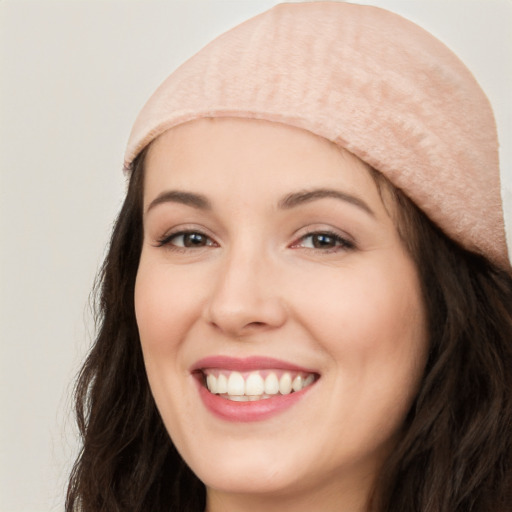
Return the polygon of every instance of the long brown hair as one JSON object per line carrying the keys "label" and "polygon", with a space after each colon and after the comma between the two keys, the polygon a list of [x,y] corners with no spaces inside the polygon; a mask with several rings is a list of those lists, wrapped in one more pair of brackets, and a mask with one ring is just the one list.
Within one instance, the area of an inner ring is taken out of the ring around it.
{"label": "long brown hair", "polygon": [[374,498],[374,508],[380,512],[510,512],[512,508],[512,277],[509,271],[497,268],[484,257],[464,250],[440,231],[405,195],[395,188],[380,174],[374,171],[374,178],[380,190],[392,195],[393,214],[400,234],[418,269],[428,319],[430,351],[420,390],[403,426],[400,441],[382,469]]}
{"label": "long brown hair", "polygon": [[[509,272],[495,267],[483,257],[466,251],[449,239],[406,197],[375,173],[376,184],[392,193],[397,227],[419,271],[430,330],[430,353],[420,390],[403,425],[401,438],[395,450],[382,469],[372,501],[372,511],[385,512],[505,512],[512,507],[512,278]],[[143,239],[142,210],[144,153],[138,157],[131,175],[126,198],[114,228],[108,252],[98,279],[96,308],[98,335],[77,381],[75,396],[77,420],[83,446],[70,477],[66,503],[66,512],[161,512],[165,510],[180,512],[203,512],[205,505],[205,488],[180,457],[168,435],[158,413],[147,382],[134,311],[134,286]]]}

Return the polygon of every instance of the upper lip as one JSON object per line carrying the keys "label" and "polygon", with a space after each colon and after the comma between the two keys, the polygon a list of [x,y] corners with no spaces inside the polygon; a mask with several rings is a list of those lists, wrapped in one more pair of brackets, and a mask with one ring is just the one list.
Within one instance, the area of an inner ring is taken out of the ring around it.
{"label": "upper lip", "polygon": [[229,356],[218,355],[203,358],[196,362],[191,368],[191,372],[198,371],[209,368],[217,368],[232,371],[237,371],[242,372],[267,369],[278,369],[308,373],[318,373],[311,369],[285,361],[270,357],[260,356],[253,356],[245,358],[237,358]]}

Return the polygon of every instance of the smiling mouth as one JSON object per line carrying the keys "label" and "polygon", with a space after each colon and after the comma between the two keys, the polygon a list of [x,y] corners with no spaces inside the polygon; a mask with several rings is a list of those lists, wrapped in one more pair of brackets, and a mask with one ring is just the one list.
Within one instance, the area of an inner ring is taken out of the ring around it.
{"label": "smiling mouth", "polygon": [[216,368],[205,368],[200,371],[203,385],[210,393],[231,401],[240,402],[257,401],[269,399],[278,396],[288,395],[302,390],[310,386],[319,378],[318,374],[299,371],[278,370],[270,369],[242,372]]}

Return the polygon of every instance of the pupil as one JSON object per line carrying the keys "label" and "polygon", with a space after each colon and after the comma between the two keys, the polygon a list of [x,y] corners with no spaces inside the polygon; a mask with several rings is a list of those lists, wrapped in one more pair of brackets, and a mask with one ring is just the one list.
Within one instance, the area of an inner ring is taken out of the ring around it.
{"label": "pupil", "polygon": [[319,234],[321,235],[316,235],[313,239],[313,244],[315,248],[320,248],[328,246],[332,247],[334,242],[333,237],[323,234]]}
{"label": "pupil", "polygon": [[204,245],[204,236],[198,233],[190,233],[192,234],[187,234],[184,238],[184,245],[187,247],[199,246]]}

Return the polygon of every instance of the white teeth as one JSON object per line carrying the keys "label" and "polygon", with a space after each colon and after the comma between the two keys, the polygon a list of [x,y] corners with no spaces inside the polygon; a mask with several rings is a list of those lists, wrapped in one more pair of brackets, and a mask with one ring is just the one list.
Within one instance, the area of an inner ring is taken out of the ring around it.
{"label": "white teeth", "polygon": [[229,395],[229,400],[233,401],[242,402],[248,401],[249,397],[242,395]]}
{"label": "white teeth", "polygon": [[206,380],[207,387],[210,392],[214,394],[218,393],[218,391],[217,378],[212,374],[208,374]]}
{"label": "white teeth", "polygon": [[315,378],[313,374],[311,374],[304,380],[303,384],[303,388],[307,387],[308,386],[313,383]]}
{"label": "white teeth", "polygon": [[235,401],[253,401],[266,399],[278,394],[286,395],[292,392],[297,392],[312,384],[315,380],[314,374],[307,374],[295,372],[288,372],[263,370],[264,373],[268,372],[264,379],[259,371],[244,373],[225,370],[223,374],[221,371],[205,371],[206,375],[206,387],[213,394],[221,395],[225,398]]}
{"label": "white teeth", "polygon": [[231,401],[241,402],[254,401],[264,400],[272,397],[268,396],[270,395],[263,394],[263,395],[256,396],[251,395],[251,396],[246,395],[242,396],[237,396],[225,395],[222,397]]}
{"label": "white teeth", "polygon": [[289,394],[292,390],[292,382],[291,375],[288,373],[284,373],[281,378],[279,382],[279,389],[280,393],[284,395]]}
{"label": "white teeth", "polygon": [[264,383],[265,393],[269,395],[274,395],[278,393],[279,391],[279,382],[276,375],[273,373],[269,373],[266,378]]}
{"label": "white teeth", "polygon": [[303,387],[303,380],[302,376],[299,375],[295,377],[292,383],[292,388],[294,392],[300,391]]}
{"label": "white teeth", "polygon": [[220,374],[217,378],[217,388],[215,393],[221,394],[226,393],[227,393],[227,385],[228,381],[226,376],[224,374]]}
{"label": "white teeth", "polygon": [[245,381],[242,375],[238,372],[232,372],[229,377],[227,384],[227,393],[232,396],[243,396],[245,392]]}
{"label": "white teeth", "polygon": [[263,379],[259,373],[251,373],[247,379],[245,383],[245,395],[261,395],[265,392],[265,387]]}

